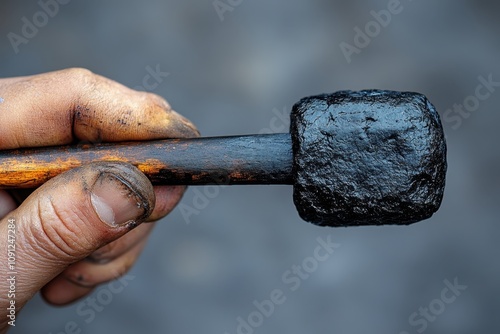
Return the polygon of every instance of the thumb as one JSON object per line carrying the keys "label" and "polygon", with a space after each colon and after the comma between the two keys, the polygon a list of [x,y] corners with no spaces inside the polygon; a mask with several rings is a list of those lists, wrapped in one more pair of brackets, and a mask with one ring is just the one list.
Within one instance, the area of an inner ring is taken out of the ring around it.
{"label": "thumb", "polygon": [[[2,292],[12,290],[12,280],[7,282],[12,271],[15,278],[15,301],[16,309],[21,308],[34,294],[71,264],[88,256],[96,250],[127,233],[151,214],[155,201],[154,190],[149,180],[137,169],[131,165],[123,163],[106,162],[90,164],[70,171],[52,179],[29,196],[19,208],[7,215],[0,224],[1,249],[14,248],[7,245],[14,244],[15,250],[7,263],[3,260],[0,275],[0,287]],[[3,304],[11,302],[0,298],[1,309],[5,309]]]}

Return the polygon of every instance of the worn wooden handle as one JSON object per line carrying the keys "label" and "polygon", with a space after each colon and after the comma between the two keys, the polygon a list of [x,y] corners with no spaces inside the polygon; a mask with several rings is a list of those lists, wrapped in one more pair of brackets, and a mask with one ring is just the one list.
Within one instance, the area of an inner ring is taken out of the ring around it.
{"label": "worn wooden handle", "polygon": [[0,189],[31,188],[39,186],[56,175],[88,163],[99,161],[118,161],[131,163],[147,175],[154,184],[185,185],[230,184],[292,184],[292,147],[290,134],[273,134],[271,135],[259,135],[186,139],[173,139],[154,141],[56,147],[22,150],[0,151]]}

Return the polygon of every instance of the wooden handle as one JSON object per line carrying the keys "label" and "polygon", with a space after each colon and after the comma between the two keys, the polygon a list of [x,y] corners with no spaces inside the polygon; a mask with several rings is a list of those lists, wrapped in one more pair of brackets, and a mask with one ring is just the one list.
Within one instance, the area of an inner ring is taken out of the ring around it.
{"label": "wooden handle", "polygon": [[118,161],[131,163],[147,175],[154,184],[173,185],[243,184],[292,184],[292,147],[290,134],[273,134],[271,135],[259,135],[186,139],[172,139],[155,141],[56,147],[25,150],[0,151],[0,189],[31,188],[39,186],[58,174],[91,162],[102,161]]}

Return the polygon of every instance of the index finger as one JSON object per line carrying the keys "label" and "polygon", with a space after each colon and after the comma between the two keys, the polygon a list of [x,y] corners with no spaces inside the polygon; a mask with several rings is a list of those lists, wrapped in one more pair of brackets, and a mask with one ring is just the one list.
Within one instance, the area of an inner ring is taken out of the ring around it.
{"label": "index finger", "polygon": [[61,145],[69,144],[77,140],[95,142],[108,142],[196,137],[200,134],[191,122],[173,110],[164,99],[154,94],[136,91],[84,69],[75,68],[31,76],[0,80],[0,149],[9,149]]}

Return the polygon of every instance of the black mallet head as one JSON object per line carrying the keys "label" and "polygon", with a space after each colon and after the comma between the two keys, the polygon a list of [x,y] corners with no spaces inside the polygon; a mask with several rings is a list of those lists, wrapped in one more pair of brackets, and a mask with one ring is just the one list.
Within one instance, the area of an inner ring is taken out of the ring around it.
{"label": "black mallet head", "polygon": [[331,94],[304,98],[293,107],[291,118],[291,133],[280,134],[162,140],[145,142],[99,144],[88,147],[74,146],[0,152],[0,189],[31,188],[37,187],[56,175],[89,162],[106,161],[120,161],[134,164],[156,184],[189,185],[224,184],[294,184],[294,203],[303,219],[320,225],[333,226],[344,226],[394,224],[408,224],[428,218],[438,209],[443,196],[446,168],[446,149],[444,135],[438,114],[428,100],[421,94],[383,91],[366,91],[356,92],[344,91]]}
{"label": "black mallet head", "polygon": [[422,95],[417,93],[370,90],[357,92],[347,91],[304,98],[294,105],[291,116],[291,132],[293,147],[294,202],[301,217],[305,220],[324,226],[340,226],[394,224],[410,224],[430,217],[439,207],[443,196],[446,170],[446,147],[443,130],[438,114],[432,104]]}

